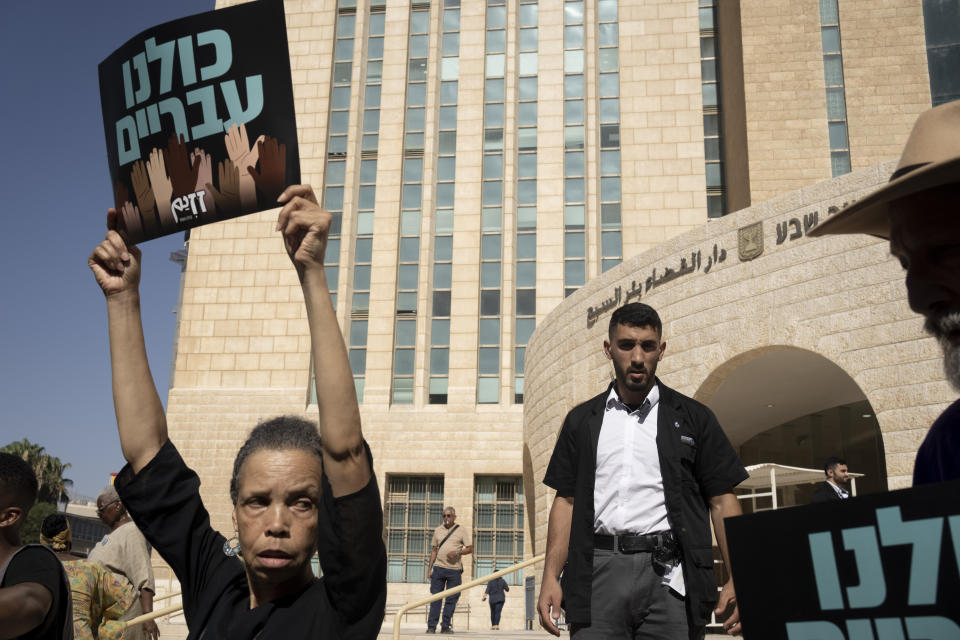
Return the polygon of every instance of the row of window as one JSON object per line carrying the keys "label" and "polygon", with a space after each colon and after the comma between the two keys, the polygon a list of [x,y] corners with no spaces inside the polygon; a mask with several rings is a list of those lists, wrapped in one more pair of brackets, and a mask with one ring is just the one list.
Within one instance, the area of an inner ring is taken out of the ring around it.
{"label": "row of window", "polygon": [[[523,554],[525,522],[522,476],[476,476],[474,483],[473,522],[464,522],[464,505],[449,505],[444,502],[444,476],[414,476],[389,474],[386,481],[385,518],[387,532],[388,582],[425,582],[433,533],[442,523],[442,514],[445,507],[452,506],[458,511],[458,524],[471,528],[474,552],[464,558],[473,562],[473,577],[479,578],[522,561]],[[522,572],[515,572],[504,578],[511,584],[521,584]]]}

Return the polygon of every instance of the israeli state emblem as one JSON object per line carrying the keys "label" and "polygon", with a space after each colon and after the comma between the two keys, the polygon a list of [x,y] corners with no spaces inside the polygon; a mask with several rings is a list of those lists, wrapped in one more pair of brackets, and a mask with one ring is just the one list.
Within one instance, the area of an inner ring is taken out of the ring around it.
{"label": "israeli state emblem", "polygon": [[756,258],[763,253],[763,233],[762,220],[753,224],[738,229],[738,252],[740,261],[748,261]]}

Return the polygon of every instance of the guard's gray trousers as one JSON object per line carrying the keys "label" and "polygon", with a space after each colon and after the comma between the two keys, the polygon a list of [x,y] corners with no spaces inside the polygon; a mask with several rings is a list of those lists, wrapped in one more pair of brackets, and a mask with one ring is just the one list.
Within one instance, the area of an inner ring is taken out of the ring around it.
{"label": "guard's gray trousers", "polygon": [[577,640],[692,640],[703,639],[705,630],[701,627],[692,633],[688,627],[685,600],[662,584],[662,577],[652,565],[652,553],[646,552],[625,554],[618,551],[594,549],[590,625],[571,624],[571,638]]}

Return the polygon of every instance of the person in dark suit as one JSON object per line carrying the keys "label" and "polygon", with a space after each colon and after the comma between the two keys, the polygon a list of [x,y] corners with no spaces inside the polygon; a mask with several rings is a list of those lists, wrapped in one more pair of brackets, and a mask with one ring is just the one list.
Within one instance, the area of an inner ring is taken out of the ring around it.
{"label": "person in dark suit", "polygon": [[503,606],[505,602],[505,592],[509,590],[509,586],[501,576],[487,583],[482,600],[486,600],[489,594],[489,603],[491,615],[491,630],[498,630]]}
{"label": "person in dark suit", "polygon": [[849,491],[846,488],[849,482],[848,469],[846,462],[838,457],[831,457],[825,462],[824,471],[827,479],[817,488],[812,497],[811,503],[818,503],[846,499],[850,497]]}

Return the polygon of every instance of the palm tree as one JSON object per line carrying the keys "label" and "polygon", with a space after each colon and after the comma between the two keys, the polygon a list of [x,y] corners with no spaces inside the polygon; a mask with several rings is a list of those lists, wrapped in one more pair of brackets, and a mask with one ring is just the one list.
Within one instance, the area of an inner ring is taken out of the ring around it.
{"label": "palm tree", "polygon": [[66,489],[73,484],[72,480],[63,477],[63,472],[72,465],[68,463],[63,463],[60,459],[45,452],[45,447],[32,443],[25,437],[22,441],[10,443],[0,450],[20,457],[30,465],[36,475],[38,483],[38,501],[43,502],[57,503],[65,499]]}

